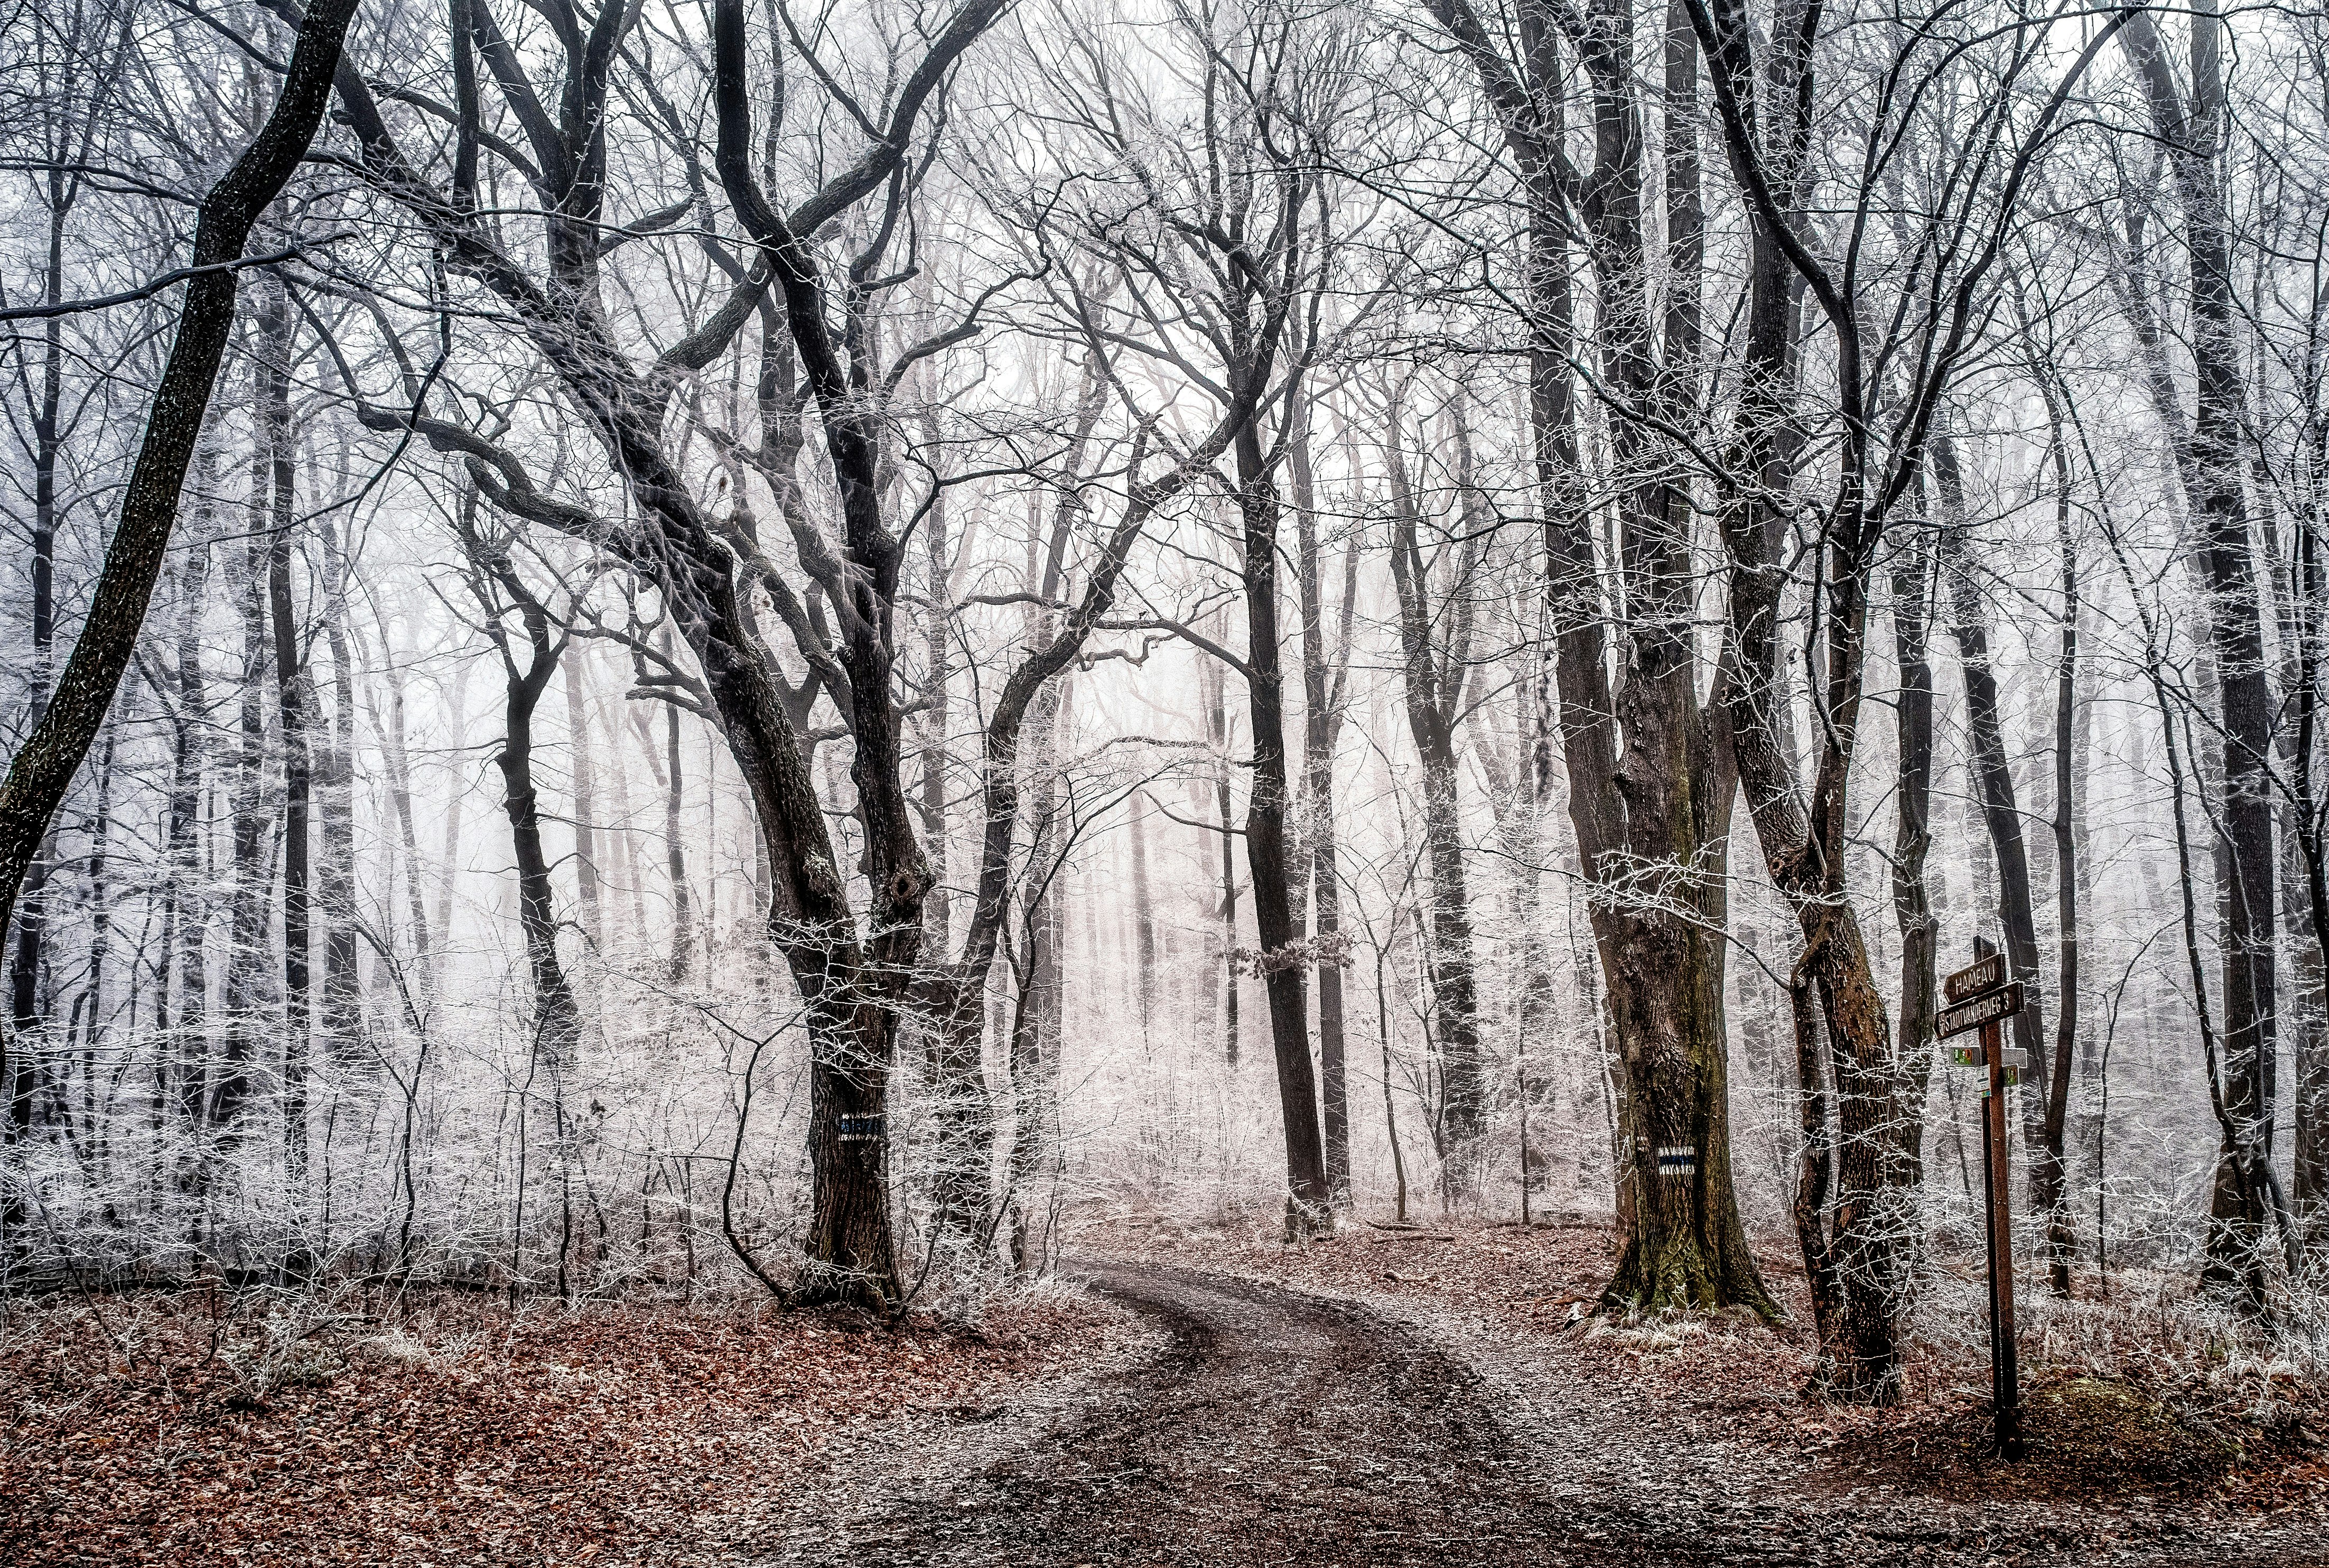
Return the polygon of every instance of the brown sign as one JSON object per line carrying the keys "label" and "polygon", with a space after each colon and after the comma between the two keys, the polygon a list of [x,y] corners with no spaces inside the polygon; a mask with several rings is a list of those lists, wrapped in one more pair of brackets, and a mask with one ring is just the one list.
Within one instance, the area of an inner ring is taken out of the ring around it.
{"label": "brown sign", "polygon": [[1950,1053],[1960,1064],[1982,1066],[1983,1162],[1994,1430],[1999,1450],[2007,1459],[2020,1459],[2025,1451],[2020,1420],[2010,1205],[2011,1163],[2006,1098],[1997,1088],[2019,1082],[2024,1052],[2004,1046],[2002,1021],[2023,1010],[2023,984],[2007,979],[2004,955],[1993,950],[1944,981],[1945,1006],[1935,1019],[1935,1034],[1941,1039],[1979,1032],[1975,1042],[1949,1047]]}
{"label": "brown sign", "polygon": [[1975,1030],[1988,1024],[2019,1013],[2024,1005],[2022,982],[2015,981],[1957,1006],[1940,1010],[1935,1023],[1936,1038],[1945,1039]]}
{"label": "brown sign", "polygon": [[2004,985],[2006,979],[2005,959],[2002,953],[1994,953],[1972,965],[1947,977],[1943,985],[1944,996],[1949,1003],[1959,1003]]}

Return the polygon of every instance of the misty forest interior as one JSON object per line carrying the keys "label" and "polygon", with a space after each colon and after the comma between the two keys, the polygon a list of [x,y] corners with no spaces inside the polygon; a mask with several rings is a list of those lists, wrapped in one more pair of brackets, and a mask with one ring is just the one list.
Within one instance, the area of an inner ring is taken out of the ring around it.
{"label": "misty forest interior", "polygon": [[2315,5],[1827,0],[16,0],[0,8],[0,1557],[60,1563],[2329,1563],[2329,18]]}

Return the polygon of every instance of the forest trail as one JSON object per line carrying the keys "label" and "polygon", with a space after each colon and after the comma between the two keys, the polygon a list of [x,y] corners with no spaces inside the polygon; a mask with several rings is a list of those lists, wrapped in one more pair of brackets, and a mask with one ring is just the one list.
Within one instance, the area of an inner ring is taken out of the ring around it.
{"label": "forest trail", "polygon": [[2329,1529],[2316,1523],[2219,1521],[2167,1512],[2025,1504],[1972,1506],[1817,1484],[1803,1459],[1692,1436],[1630,1390],[1562,1376],[1556,1362],[1484,1366],[1471,1348],[1357,1304],[1237,1278],[1154,1264],[1089,1261],[1076,1270],[1093,1288],[1162,1329],[1156,1349],[1103,1377],[1091,1400],[968,1458],[961,1472],[857,1477],[851,1507],[827,1507],[771,1562],[806,1564],[875,1562],[961,1568],[1116,1564],[1486,1567],[1493,1564],[1846,1564],[2180,1563],[2329,1564]]}

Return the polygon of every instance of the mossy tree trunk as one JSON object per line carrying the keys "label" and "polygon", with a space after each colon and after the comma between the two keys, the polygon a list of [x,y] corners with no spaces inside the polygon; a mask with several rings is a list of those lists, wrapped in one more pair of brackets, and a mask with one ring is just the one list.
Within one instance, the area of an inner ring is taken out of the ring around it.
{"label": "mossy tree trunk", "polygon": [[[1570,817],[1593,895],[1591,917],[1617,1053],[1617,1209],[1629,1234],[1605,1299],[1611,1306],[1777,1308],[1753,1267],[1730,1180],[1722,944],[1703,929],[1709,910],[1721,911],[1722,845],[1735,790],[1721,702],[1701,705],[1706,658],[1699,645],[1694,506],[1681,457],[1640,418],[1610,419],[1615,497],[1595,497],[1585,488],[1576,386],[1571,213],[1589,220],[1600,386],[1621,410],[1693,410],[1702,381],[1698,305],[1703,241],[1696,136],[1702,111],[1693,42],[1679,10],[1665,17],[1664,224],[1652,224],[1635,8],[1618,0],[1569,10],[1542,0],[1516,0],[1517,39],[1489,29],[1466,0],[1430,0],[1430,10],[1481,79],[1525,193],[1532,413]],[[1584,76],[1591,166],[1579,173],[1567,156],[1571,61]],[[1598,553],[1594,524],[1603,500],[1615,504],[1620,537],[1609,561]],[[1610,679],[1613,620],[1625,663],[1622,683]],[[1652,270],[1665,278],[1663,323],[1653,311]],[[1654,269],[1650,244],[1662,227],[1664,250]],[[1610,579],[1622,580],[1616,603],[1603,597]]]}

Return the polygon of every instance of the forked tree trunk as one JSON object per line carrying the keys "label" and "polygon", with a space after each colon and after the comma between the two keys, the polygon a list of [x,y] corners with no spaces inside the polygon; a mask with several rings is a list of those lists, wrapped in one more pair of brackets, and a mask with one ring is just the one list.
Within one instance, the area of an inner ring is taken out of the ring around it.
{"label": "forked tree trunk", "polygon": [[[432,443],[477,459],[470,468],[535,520],[590,534],[656,584],[682,623],[767,840],[772,863],[768,929],[802,995],[809,1047],[811,1204],[800,1294],[808,1299],[846,1297],[887,1308],[900,1294],[887,1176],[888,1091],[900,1009],[917,968],[930,874],[904,787],[902,723],[889,629],[900,592],[903,542],[883,517],[882,408],[862,393],[870,343],[836,340],[817,234],[903,173],[919,118],[943,90],[961,55],[997,20],[1004,0],[970,0],[945,22],[884,101],[885,129],[797,209],[780,213],[760,185],[760,138],[753,130],[745,9],[740,0],[715,0],[711,19],[716,170],[732,213],[752,241],[754,265],[708,325],[665,367],[697,368],[723,349],[775,284],[835,479],[841,553],[820,561],[837,630],[828,657],[851,733],[868,904],[861,926],[780,671],[750,609],[759,587],[792,591],[776,573],[740,570],[750,534],[730,535],[707,514],[663,435],[674,379],[641,372],[610,337],[600,305],[608,73],[637,11],[603,7],[585,45],[570,39],[561,119],[520,112],[539,157],[533,179],[545,222],[547,286],[471,219],[479,107],[472,91],[456,109],[462,145],[451,191],[437,188],[405,157],[369,83],[353,71],[338,80],[339,102],[360,142],[365,173],[428,229],[452,266],[492,290],[557,376],[637,503],[634,524],[611,537],[538,494],[521,467],[496,448],[452,422],[415,418]],[[533,103],[523,70],[498,56],[493,76],[509,102]],[[475,83],[478,29],[456,30],[456,75]]]}
{"label": "forked tree trunk", "polygon": [[[1734,170],[1752,170],[1763,191],[1752,221],[1738,413],[1721,521],[1730,564],[1729,622],[1734,675],[1726,693],[1734,759],[1768,874],[1795,913],[1804,945],[1790,974],[1803,1141],[1794,1211],[1820,1339],[1820,1379],[1840,1397],[1889,1404],[1900,1398],[1901,1322],[1907,1290],[1904,1241],[1914,1221],[1906,1143],[1914,1117],[1847,884],[1848,794],[1863,693],[1869,591],[1881,526],[1849,449],[1839,501],[1818,542],[1824,663],[1813,688],[1823,719],[1807,798],[1799,784],[1782,682],[1783,511],[1771,501],[1794,485],[1797,273],[1777,223],[1795,223],[1810,138],[1811,90],[1807,11],[1787,0],[1773,25],[1768,63],[1759,66],[1744,14],[1726,5],[1717,19],[1691,0],[1691,18],[1726,99],[1725,135]],[[1769,125],[1744,118],[1740,104],[1768,105]]]}
{"label": "forked tree trunk", "polygon": [[1810,809],[1798,793],[1775,709],[1780,572],[1767,547],[1765,520],[1754,502],[1735,502],[1726,522],[1733,558],[1732,622],[1740,670],[1730,702],[1734,749],[1768,870],[1796,915],[1805,948],[1794,967],[1793,1004],[1803,1141],[1794,1212],[1821,1342],[1821,1377],[1837,1394],[1861,1403],[1891,1403],[1900,1397],[1900,1316],[1906,1303],[1905,1243],[1912,1221],[1905,1135],[1915,1120],[1891,1048],[1891,1029],[1853,910],[1843,894],[1844,830],[1843,789],[1858,711],[1865,634],[1866,558],[1845,560],[1832,568],[1826,703],[1831,721]]}
{"label": "forked tree trunk", "polygon": [[[572,1148],[565,1093],[584,1034],[579,1003],[559,954],[555,889],[542,831],[540,800],[533,769],[534,717],[563,651],[553,637],[547,609],[522,583],[506,555],[487,555],[471,536],[470,543],[487,630],[501,654],[505,677],[504,741],[495,760],[504,782],[503,805],[511,826],[521,927],[533,1004],[529,1060],[547,1077],[562,1184]],[[501,619],[514,609],[523,627],[523,658]],[[507,605],[495,603],[491,596],[496,589],[509,598]]]}
{"label": "forked tree trunk", "polygon": [[[1052,867],[1032,848],[1023,870],[1014,864],[1024,796],[1025,740],[1033,739],[1039,796],[1035,831],[1039,838],[1051,832],[1051,744],[1063,678],[1111,606],[1131,553],[1157,506],[1187,486],[1254,411],[1251,401],[1240,401],[1189,458],[1156,481],[1144,477],[1145,439],[1133,447],[1124,515],[1102,543],[1077,603],[1062,611],[1060,606],[1071,529],[1082,508],[1061,503],[1052,521],[1048,549],[1039,562],[1031,543],[1027,578],[1034,597],[1024,623],[1025,653],[1005,680],[986,723],[981,762],[982,825],[978,878],[961,952],[953,961],[931,966],[916,981],[914,999],[929,1032],[939,1150],[934,1224],[940,1238],[968,1236],[982,1252],[993,1240],[996,1206],[988,1193],[996,1127],[983,1063],[981,1015],[1014,898],[1014,875],[1023,879],[1018,896],[1034,923],[1047,921]],[[1056,1000],[1028,989],[1035,982],[1022,956],[1009,1044],[1015,1086],[1024,1069],[1043,1075],[1039,1044],[1045,1016],[1056,1021]],[[1155,938],[1146,898],[1144,840],[1137,838],[1136,906],[1141,922],[1140,994],[1144,1028],[1155,1006]],[[1099,378],[1089,375],[1069,472],[1080,471],[1084,446],[1102,406]],[[1013,1207],[1021,1181],[1032,1172],[1018,1141],[1029,1134],[1026,1102],[1022,1100],[1004,1207]],[[1014,1256],[1023,1261],[1023,1214],[1014,1212]],[[1146,797],[1135,799],[1135,833],[1141,828]],[[1037,940],[1035,923],[1022,934],[1030,945]]]}

